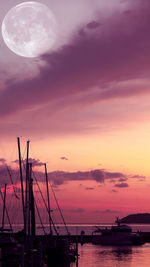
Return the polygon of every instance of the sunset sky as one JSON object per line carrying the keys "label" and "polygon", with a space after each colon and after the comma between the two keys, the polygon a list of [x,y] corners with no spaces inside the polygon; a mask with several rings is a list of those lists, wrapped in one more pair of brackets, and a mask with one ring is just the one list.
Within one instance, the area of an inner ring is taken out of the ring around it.
{"label": "sunset sky", "polygon": [[[48,6],[55,15],[57,25],[55,46],[46,53],[36,58],[27,58],[19,56],[10,51],[0,35],[0,163],[1,189],[6,182],[10,183],[5,166],[6,162],[15,173],[17,165],[13,162],[18,158],[17,149],[17,136],[21,137],[22,150],[23,158],[27,139],[31,140],[31,151],[30,156],[37,163],[38,169],[41,188],[44,192],[45,183],[41,175],[44,169],[41,163],[46,162],[51,182],[54,188],[67,222],[82,222],[86,223],[113,222],[116,216],[122,217],[131,213],[150,212],[150,110],[150,0],[42,0],[38,1]],[[18,0],[10,0],[0,2],[0,19],[1,23],[9,9],[22,2]],[[18,180],[14,176],[14,183],[18,184]],[[8,195],[8,202],[14,197]],[[10,189],[9,194],[14,194]],[[55,215],[57,219],[57,209]]]}

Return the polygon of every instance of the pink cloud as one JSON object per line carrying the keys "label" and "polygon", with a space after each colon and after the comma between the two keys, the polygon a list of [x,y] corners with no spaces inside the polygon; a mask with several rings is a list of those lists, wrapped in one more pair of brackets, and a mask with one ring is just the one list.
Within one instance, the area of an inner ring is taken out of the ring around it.
{"label": "pink cloud", "polygon": [[150,39],[149,34],[150,12],[150,5],[148,1],[143,2],[139,2],[136,7],[132,8],[132,0],[131,3],[131,10],[127,13],[122,13],[116,12],[99,27],[95,27],[100,23],[98,17],[92,29],[89,25],[93,25],[93,20],[87,24],[88,31],[84,35],[78,34],[79,30],[73,37],[71,42],[54,53],[45,55],[44,54],[43,59],[46,63],[45,67],[41,67],[39,76],[28,81],[9,84],[7,88],[1,93],[0,106],[0,114],[3,116],[7,114],[21,110],[32,108],[37,105],[42,104],[73,95],[76,95],[82,92],[86,92],[90,89],[92,94],[93,87],[99,87],[99,97],[104,99],[118,97],[125,97],[128,95],[136,94],[144,91],[136,87],[134,90],[108,89],[110,83],[133,79],[145,75],[149,75],[149,67],[150,57],[149,53]]}
{"label": "pink cloud", "polygon": [[123,188],[129,187],[128,183],[118,183],[114,185],[116,186],[114,187]]}

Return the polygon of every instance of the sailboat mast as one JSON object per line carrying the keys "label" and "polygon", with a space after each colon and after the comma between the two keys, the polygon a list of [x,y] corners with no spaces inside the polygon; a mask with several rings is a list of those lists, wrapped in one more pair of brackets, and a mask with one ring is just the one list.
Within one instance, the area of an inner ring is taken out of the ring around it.
{"label": "sailboat mast", "polygon": [[22,201],[23,216],[24,222],[24,229],[25,231],[26,223],[25,208],[24,201],[24,195],[23,180],[22,170],[21,159],[21,155],[20,142],[20,138],[18,137],[17,139],[18,143],[18,147],[19,161],[20,175],[21,187]]}
{"label": "sailboat mast", "polygon": [[31,213],[30,217],[31,223],[31,236],[34,237],[35,235],[36,230],[35,223],[35,210],[34,199],[33,186],[32,171],[32,163],[30,163],[29,173],[30,181],[30,207]]}
{"label": "sailboat mast", "polygon": [[29,141],[27,141],[27,150],[26,163],[26,194],[25,198],[26,196],[25,200],[26,198],[25,202],[26,200],[25,207],[27,204],[27,186],[29,178],[29,172],[28,168],[29,158]]}
{"label": "sailboat mast", "polygon": [[27,142],[27,148],[26,165],[26,190],[25,201],[26,219],[26,233],[30,238],[35,236],[35,215],[34,200],[33,187],[32,170],[32,163],[29,163],[29,146],[30,142],[28,140]]}
{"label": "sailboat mast", "polygon": [[5,184],[4,195],[3,206],[3,210],[2,223],[2,229],[4,229],[4,223],[5,215],[6,201],[6,192],[7,184]]}
{"label": "sailboat mast", "polygon": [[29,162],[28,165],[28,169],[29,175],[28,179],[29,177],[28,184],[28,189],[27,194],[28,194],[27,198],[28,202],[27,213],[28,222],[27,220],[28,235],[29,236],[31,237],[31,166]]}
{"label": "sailboat mast", "polygon": [[52,227],[51,216],[50,203],[49,192],[48,181],[47,168],[46,163],[44,164],[45,168],[45,173],[46,181],[47,193],[48,207],[49,222],[50,230],[50,234],[52,234]]}
{"label": "sailboat mast", "polygon": [[26,218],[26,222],[25,231],[27,235],[28,232],[28,222],[29,218],[28,217],[29,201],[28,197],[29,193],[28,195],[29,187],[29,141],[27,141],[27,149],[26,164],[26,184],[25,199],[25,208]]}

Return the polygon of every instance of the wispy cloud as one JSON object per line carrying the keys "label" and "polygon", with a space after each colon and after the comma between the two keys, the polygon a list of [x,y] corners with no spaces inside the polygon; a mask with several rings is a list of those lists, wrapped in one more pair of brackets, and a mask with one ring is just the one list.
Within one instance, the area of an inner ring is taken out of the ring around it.
{"label": "wispy cloud", "polygon": [[129,187],[128,183],[117,183],[119,184],[115,184],[114,186],[120,188],[125,188]]}
{"label": "wispy cloud", "polygon": [[114,189],[112,189],[113,194],[114,193],[117,193],[118,191]]}
{"label": "wispy cloud", "polygon": [[116,213],[114,214],[119,213],[121,212],[119,211],[107,209],[105,210],[97,210],[93,212],[96,213],[107,213],[105,214]]}
{"label": "wispy cloud", "polygon": [[90,191],[95,189],[96,188],[90,187],[86,187],[85,190]]}
{"label": "wispy cloud", "polygon": [[67,161],[69,159],[67,157],[63,156],[59,159]]}
{"label": "wispy cloud", "polygon": [[54,184],[56,185],[60,185],[64,183],[64,182],[75,181],[80,181],[93,180],[97,182],[98,183],[104,183],[104,181],[108,179],[108,180],[113,178],[117,180],[124,176],[125,175],[119,172],[110,172],[99,169],[98,170],[94,170],[83,172],[85,171],[73,172],[65,172],[57,171],[49,173],[49,177]]}
{"label": "wispy cloud", "polygon": [[0,158],[0,162],[1,164],[5,164],[6,163],[6,159],[2,158]]}
{"label": "wispy cloud", "polygon": [[[29,159],[29,163],[32,163],[33,168],[34,167],[38,167],[39,165],[39,167],[44,165],[45,164],[38,159],[30,158]],[[19,164],[19,160],[13,160],[15,161],[11,161],[14,163]],[[23,160],[23,163],[26,164],[26,160]]]}
{"label": "wispy cloud", "polygon": [[74,213],[81,213],[85,212],[85,209],[81,208],[76,208],[78,209],[70,209],[69,212]]}
{"label": "wispy cloud", "polygon": [[146,177],[147,176],[139,175],[134,175],[130,177],[132,178],[141,179],[145,179]]}
{"label": "wispy cloud", "polygon": [[124,182],[128,180],[128,178],[121,178],[120,177],[119,182]]}

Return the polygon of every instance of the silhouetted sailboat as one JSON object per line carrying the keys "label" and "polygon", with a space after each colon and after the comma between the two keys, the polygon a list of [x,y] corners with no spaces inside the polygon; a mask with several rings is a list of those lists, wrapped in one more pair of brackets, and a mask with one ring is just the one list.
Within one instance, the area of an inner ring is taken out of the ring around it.
{"label": "silhouetted sailboat", "polygon": [[[3,209],[2,224],[1,231],[4,231],[4,226],[5,212],[9,220],[11,232],[9,235],[9,241],[7,238],[7,245],[2,246],[1,241],[4,243],[5,238],[0,237],[0,246],[2,253],[2,260],[5,264],[5,266],[10,266],[10,258],[11,260],[11,266],[19,266],[19,264],[23,264],[20,266],[34,266],[39,267],[48,266],[56,266],[61,267],[65,266],[70,266],[70,262],[75,260],[75,250],[71,248],[71,244],[69,240],[69,232],[67,232],[66,238],[61,238],[58,233],[52,218],[51,213],[49,193],[49,187],[47,169],[46,164],[44,164],[45,168],[45,174],[47,194],[47,205],[36,178],[32,169],[32,162],[29,162],[29,140],[27,143],[27,147],[26,166],[24,166],[25,172],[25,182],[24,184],[23,175],[22,164],[24,164],[24,161],[22,161],[21,152],[20,140],[18,136],[17,140],[18,146],[19,164],[20,178],[21,190],[22,208],[23,220],[24,222],[22,231],[14,233],[11,225],[10,219],[8,215],[6,204],[6,191],[7,185],[5,185],[4,196],[1,191],[0,191],[3,202]],[[33,178],[34,178],[38,186],[41,195],[48,213],[49,223],[49,234],[46,234],[40,213],[34,197],[33,186]],[[36,235],[36,226],[35,207],[44,231],[44,235]],[[55,195],[56,201],[60,211],[60,208],[58,202]],[[55,235],[53,235],[52,226],[55,232]],[[14,192],[17,196],[16,192],[14,187]],[[7,235],[4,232],[4,237]],[[61,213],[63,218],[62,211]],[[66,223],[65,226],[67,228]]]}

